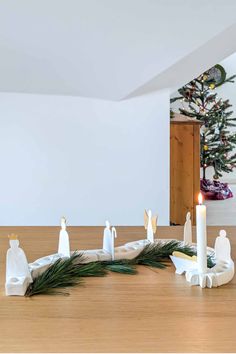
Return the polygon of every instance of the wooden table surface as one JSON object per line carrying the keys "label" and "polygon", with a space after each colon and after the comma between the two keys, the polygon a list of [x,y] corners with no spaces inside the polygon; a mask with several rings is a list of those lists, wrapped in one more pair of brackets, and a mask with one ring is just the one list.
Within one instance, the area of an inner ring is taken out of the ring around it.
{"label": "wooden table surface", "polygon": [[[5,268],[5,256],[8,245],[7,234],[13,232],[18,234],[29,261],[55,252],[57,247],[59,228],[55,227],[0,227],[0,352],[7,352],[236,352],[236,278],[229,284],[216,289],[202,289],[196,286],[191,287],[185,280],[184,276],[175,275],[173,265],[162,271],[140,266],[138,276],[112,274],[103,278],[85,278],[85,285],[71,289],[71,296],[37,296],[30,298],[4,296]],[[69,231],[72,249],[89,249],[101,247],[103,227],[69,227]],[[144,228],[132,227],[118,227],[118,238],[115,244],[120,245],[125,242],[144,238]],[[159,227],[157,237],[182,239],[183,227]],[[227,231],[232,243],[233,256],[236,257],[236,227],[227,227]],[[208,227],[208,245],[211,246],[218,232],[219,227]]]}

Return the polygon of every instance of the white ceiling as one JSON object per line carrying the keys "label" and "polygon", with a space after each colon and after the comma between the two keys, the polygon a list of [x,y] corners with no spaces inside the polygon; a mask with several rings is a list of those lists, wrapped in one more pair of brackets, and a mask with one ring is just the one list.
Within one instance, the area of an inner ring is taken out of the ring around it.
{"label": "white ceiling", "polygon": [[[236,0],[230,0],[113,0],[0,0],[0,91],[51,94],[74,95],[114,100],[118,100],[131,95],[140,94],[166,86],[171,86],[173,75],[181,78],[181,70],[173,71],[173,67],[200,47],[210,41],[236,22]],[[227,42],[225,36],[223,42],[214,42],[219,51],[222,44],[228,48],[226,52],[232,52],[236,40]],[[166,81],[162,76],[162,86],[157,76],[167,71]],[[145,88],[155,77],[156,83]],[[206,55],[203,51],[201,57],[203,62]],[[214,51],[210,51],[206,56],[213,56]],[[214,62],[219,61],[217,57],[213,57]]]}
{"label": "white ceiling", "polygon": [[221,62],[224,59],[230,56],[231,54],[236,52],[236,24],[234,24],[202,45],[198,48],[175,63],[143,85],[138,88],[133,92],[129,94],[126,98],[129,98],[142,95],[162,89],[169,88],[172,93],[188,82],[216,64]]}

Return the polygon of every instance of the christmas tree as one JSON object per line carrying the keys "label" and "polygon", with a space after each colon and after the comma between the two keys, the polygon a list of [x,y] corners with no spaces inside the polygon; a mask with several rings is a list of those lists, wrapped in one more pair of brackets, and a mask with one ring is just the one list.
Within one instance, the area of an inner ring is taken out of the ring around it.
{"label": "christmas tree", "polygon": [[178,90],[179,96],[171,99],[171,103],[181,100],[182,108],[179,108],[179,112],[186,116],[194,118],[202,122],[201,131],[201,152],[201,166],[203,170],[203,180],[206,180],[206,169],[211,166],[215,169],[213,179],[216,180],[222,177],[222,172],[230,173],[236,165],[236,153],[234,152],[236,147],[236,134],[229,130],[230,127],[234,127],[236,119],[232,117],[233,112],[231,109],[232,105],[226,100],[220,99],[215,91],[215,88],[226,83],[233,83],[236,75],[227,78],[225,71],[222,66],[216,65],[189,83]]}

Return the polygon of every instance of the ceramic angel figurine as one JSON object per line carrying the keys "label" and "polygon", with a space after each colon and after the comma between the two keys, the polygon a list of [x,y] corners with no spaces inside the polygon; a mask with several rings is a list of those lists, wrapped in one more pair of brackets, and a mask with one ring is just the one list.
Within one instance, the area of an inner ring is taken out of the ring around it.
{"label": "ceramic angel figurine", "polygon": [[59,237],[59,240],[58,253],[64,257],[70,257],[70,247],[69,236],[66,230],[66,219],[67,218],[63,217],[61,219],[61,229]]}
{"label": "ceramic angel figurine", "polygon": [[191,217],[191,213],[189,212],[187,212],[186,217],[186,221],[184,225],[184,243],[189,244],[193,243],[192,242],[192,228]]}
{"label": "ceramic angel figurine", "polygon": [[6,295],[24,295],[26,290],[28,286],[32,281],[31,273],[30,272],[27,259],[25,254],[23,250],[19,246],[19,241],[16,235],[13,234],[9,236],[10,249],[8,249],[6,259],[6,286],[5,284],[6,291]]}
{"label": "ceramic angel figurine", "polygon": [[152,216],[152,213],[150,209],[147,213],[146,209],[144,212],[144,224],[145,228],[147,231],[147,238],[152,244],[154,241],[154,234],[156,233],[157,225],[157,216]]}
{"label": "ceramic angel figurine", "polygon": [[115,257],[114,252],[114,240],[117,236],[117,233],[115,227],[112,227],[112,229],[110,229],[110,225],[109,221],[106,221],[106,226],[104,230],[103,243],[103,250],[111,254],[112,259],[113,261]]}

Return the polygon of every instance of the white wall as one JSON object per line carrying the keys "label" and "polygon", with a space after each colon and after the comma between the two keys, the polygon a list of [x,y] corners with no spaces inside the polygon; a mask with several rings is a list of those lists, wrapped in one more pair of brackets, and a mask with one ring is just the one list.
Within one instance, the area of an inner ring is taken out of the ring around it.
{"label": "white wall", "polygon": [[56,225],[62,215],[66,215],[70,225],[102,225],[107,217],[113,224],[130,225],[141,225],[143,221],[143,208],[150,208],[159,213],[159,224],[169,224],[169,92],[163,91],[158,93],[120,102],[113,102],[71,97],[0,93],[0,159],[1,163],[0,184],[1,188],[0,207],[0,225]]}

